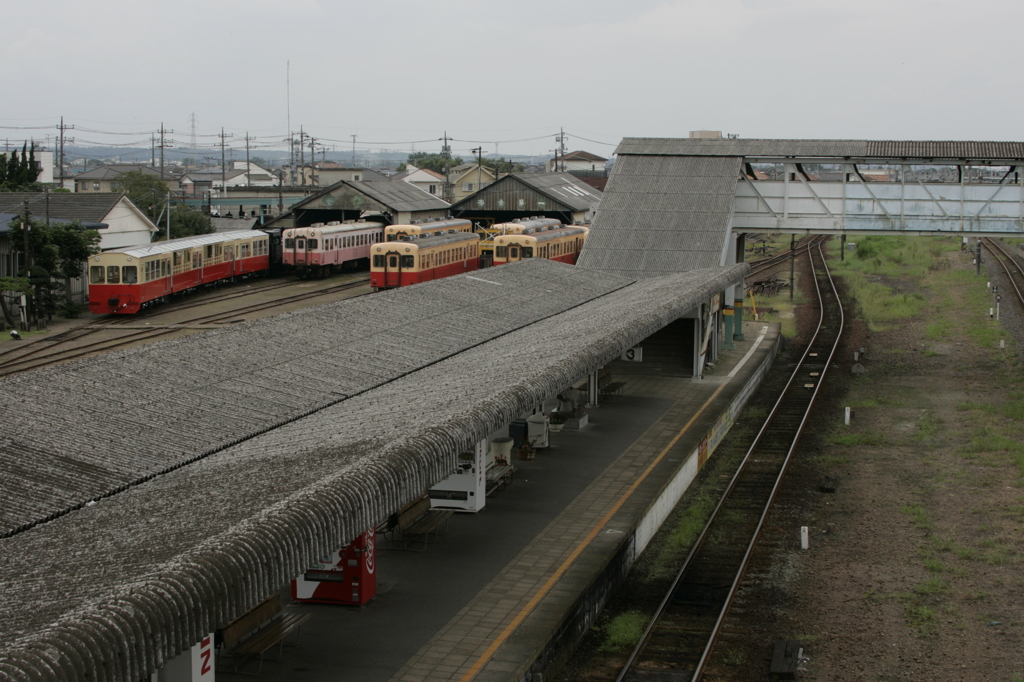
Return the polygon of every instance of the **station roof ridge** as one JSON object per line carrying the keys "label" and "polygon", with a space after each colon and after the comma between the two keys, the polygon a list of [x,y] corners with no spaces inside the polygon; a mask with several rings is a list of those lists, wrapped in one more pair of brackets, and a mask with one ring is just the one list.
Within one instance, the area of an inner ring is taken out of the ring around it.
{"label": "station roof ridge", "polygon": [[[8,615],[0,624],[0,679],[50,675],[68,679],[137,679],[247,609],[320,557],[374,525],[454,469],[458,452],[689,311],[748,272],[750,266],[743,264],[634,282],[612,277],[618,286],[604,294],[491,339],[293,423],[230,447],[192,466],[153,479],[122,494],[0,542],[0,608]],[[543,300],[537,274],[581,269],[535,260],[530,266],[510,265],[475,274],[493,280],[516,268]],[[480,379],[493,373],[496,358],[522,357],[529,357],[505,383]],[[472,280],[462,276],[445,280],[466,300],[480,295]],[[72,562],[76,568],[53,581],[54,567]],[[252,474],[274,465],[275,476]]]}
{"label": "station roof ridge", "polygon": [[790,139],[726,138],[658,138],[625,137],[614,152],[617,156],[628,155],[778,157],[818,157],[822,158],[937,159],[991,161],[1024,161],[1024,141],[917,140]]}

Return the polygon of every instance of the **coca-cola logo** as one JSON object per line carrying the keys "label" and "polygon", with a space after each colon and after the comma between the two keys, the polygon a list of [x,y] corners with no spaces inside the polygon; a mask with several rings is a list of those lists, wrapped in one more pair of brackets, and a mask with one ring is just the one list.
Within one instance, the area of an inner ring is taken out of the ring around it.
{"label": "coca-cola logo", "polygon": [[367,572],[371,574],[375,572],[375,529],[371,528],[366,532],[365,551],[365,559]]}

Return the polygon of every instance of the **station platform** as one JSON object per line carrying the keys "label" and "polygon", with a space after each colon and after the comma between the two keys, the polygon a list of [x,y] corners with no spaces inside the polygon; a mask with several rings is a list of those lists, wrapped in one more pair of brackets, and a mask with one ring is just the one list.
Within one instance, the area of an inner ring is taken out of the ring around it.
{"label": "station platform", "polygon": [[[259,676],[265,680],[318,682],[531,681],[565,650],[563,644],[591,626],[611,588],[619,581],[671,511],[770,366],[781,341],[778,324],[745,323],[746,340],[717,358],[716,367],[699,380],[653,376],[615,377],[626,382],[617,396],[603,396],[600,406],[588,410],[589,424],[582,430],[551,433],[551,445],[530,461],[516,461],[514,483],[486,501],[486,509],[476,514],[455,514],[446,533],[421,551],[379,549],[377,556],[377,597],[363,608],[291,603],[287,609],[313,615],[303,626],[298,647],[285,647],[280,661],[266,660]],[[227,659],[218,666],[217,676],[234,677]]]}

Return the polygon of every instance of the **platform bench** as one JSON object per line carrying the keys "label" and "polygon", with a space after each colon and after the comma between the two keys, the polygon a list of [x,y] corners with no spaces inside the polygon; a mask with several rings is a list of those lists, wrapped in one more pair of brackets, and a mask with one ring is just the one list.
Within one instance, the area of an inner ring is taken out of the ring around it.
{"label": "platform bench", "polygon": [[486,472],[486,496],[492,496],[505,489],[508,485],[512,483],[515,469],[512,465],[496,465],[489,468]]}
{"label": "platform bench", "polygon": [[285,613],[282,609],[279,595],[275,594],[265,599],[248,612],[231,623],[220,632],[222,645],[226,653],[230,654],[233,660],[235,672],[242,672],[238,668],[251,658],[259,657],[259,667],[255,673],[242,673],[256,675],[261,672],[265,653],[275,646],[279,646],[277,661],[282,657],[285,638],[294,631],[296,633],[295,644],[297,646],[302,624],[311,618],[311,614]]}
{"label": "platform bench", "polygon": [[401,549],[409,549],[411,545],[422,543],[422,547],[416,551],[424,551],[431,540],[435,539],[446,532],[449,519],[454,514],[453,510],[431,509],[431,504],[429,496],[425,494],[407,505],[389,519],[385,532],[389,539],[389,547],[394,549],[396,542],[396,535],[401,537]]}
{"label": "platform bench", "polygon": [[623,389],[626,383],[621,381],[611,381],[600,387],[600,395],[604,396],[617,395],[621,395]]}

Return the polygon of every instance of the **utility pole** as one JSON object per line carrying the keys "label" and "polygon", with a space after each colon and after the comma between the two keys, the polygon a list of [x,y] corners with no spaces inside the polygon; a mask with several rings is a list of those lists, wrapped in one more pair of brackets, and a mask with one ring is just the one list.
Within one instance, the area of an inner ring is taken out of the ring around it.
{"label": "utility pole", "polygon": [[174,131],[165,131],[163,122],[161,123],[160,136],[160,166],[161,180],[163,180],[164,172],[164,149],[171,145],[167,145],[165,139],[165,133]]}
{"label": "utility pole", "polygon": [[191,135],[190,143],[190,147],[191,155],[194,157],[197,145],[196,138],[196,133],[197,121],[196,114],[193,112],[190,117]]}
{"label": "utility pole", "polygon": [[220,137],[221,153],[222,181],[222,197],[225,201],[227,197],[226,174],[225,143],[226,137],[233,137],[233,134],[225,134],[222,126],[222,130],[219,136]]}
{"label": "utility pole", "polygon": [[[74,125],[69,126],[65,126],[63,116],[61,116],[61,121],[58,127],[60,132],[59,153],[59,176],[61,188],[63,186],[65,157],[64,153],[65,137],[65,130],[74,129]],[[73,137],[69,141],[74,142]]]}
{"label": "utility pole", "polygon": [[156,154],[156,148],[155,135],[151,135],[151,155],[150,164],[151,166],[155,164]]}
{"label": "utility pole", "polygon": [[356,149],[356,141],[357,135],[351,135],[352,139],[352,152],[351,167],[355,169],[356,163],[355,159]]}
{"label": "utility pole", "polygon": [[[30,219],[31,215],[29,208],[29,200],[25,199],[24,204],[23,237],[23,245],[25,257],[25,265],[26,277],[31,278],[32,259],[31,256],[29,234],[31,227]],[[25,296],[26,304],[25,317],[26,331],[30,329],[33,318],[32,314],[34,309],[32,293],[26,292]]]}
{"label": "utility pole", "polygon": [[251,169],[250,164],[250,141],[256,138],[250,138],[247,131],[246,133],[245,139],[246,145],[246,185],[249,186],[250,184],[250,178],[249,174]]}
{"label": "utility pole", "polygon": [[309,136],[310,160],[310,183],[315,186],[318,184],[317,177],[314,173],[315,157],[315,150],[316,138]]}
{"label": "utility pole", "polygon": [[304,187],[306,185],[305,164],[304,150],[305,140],[304,127],[300,125],[299,150],[299,165],[301,176],[301,183]]}
{"label": "utility pole", "polygon": [[560,133],[555,137],[558,146],[555,150],[555,162],[554,167],[556,172],[562,173],[565,172],[565,164],[564,159],[566,152],[566,141],[567,139],[564,133],[564,129],[560,129]]}
{"label": "utility pole", "polygon": [[444,160],[444,170],[445,180],[442,189],[442,199],[449,203],[453,203],[454,197],[453,186],[450,181],[451,159],[451,149],[448,143],[447,131],[445,131],[442,139],[443,143],[441,155]]}
{"label": "utility pole", "polygon": [[477,189],[479,190],[481,179],[482,155],[482,147],[478,147],[471,150],[471,153],[477,154],[478,162],[478,176]]}

